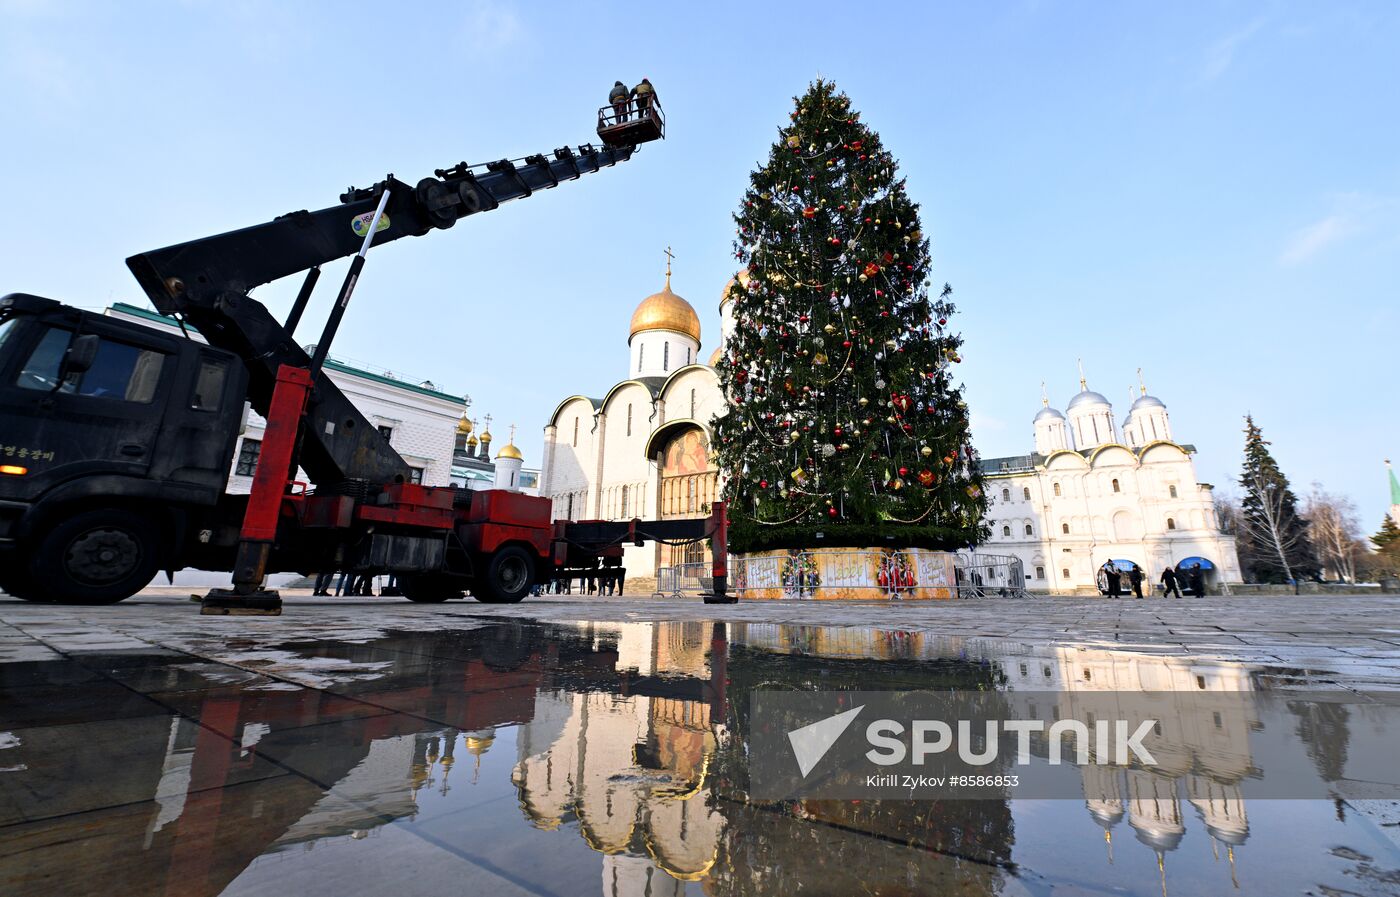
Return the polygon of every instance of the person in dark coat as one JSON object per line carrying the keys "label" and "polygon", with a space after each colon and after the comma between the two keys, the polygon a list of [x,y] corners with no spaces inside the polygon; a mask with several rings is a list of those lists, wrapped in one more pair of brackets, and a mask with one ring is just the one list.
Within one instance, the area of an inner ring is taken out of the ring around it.
{"label": "person in dark coat", "polygon": [[1175,569],[1169,565],[1164,570],[1161,576],[1160,581],[1163,587],[1165,597],[1175,594],[1176,598],[1181,599],[1182,595],[1179,588],[1179,578]]}
{"label": "person in dark coat", "polygon": [[631,94],[627,87],[619,79],[614,85],[609,94],[609,101],[615,113],[617,123],[621,123],[627,120],[627,112]]}
{"label": "person in dark coat", "polygon": [[329,589],[335,576],[334,571],[318,573],[313,591],[313,596],[329,597],[330,593]]}
{"label": "person in dark coat", "polygon": [[1143,575],[1140,567],[1135,566],[1129,572],[1129,578],[1132,589],[1137,599],[1144,598],[1142,589]]}
{"label": "person in dark coat", "polygon": [[643,78],[641,82],[633,89],[631,96],[635,97],[638,116],[640,118],[646,117],[650,112],[650,108],[656,97],[656,92],[647,78]]}
{"label": "person in dark coat", "polygon": [[1104,568],[1108,591],[1108,597],[1113,598],[1117,598],[1119,594],[1121,579],[1121,575],[1116,566],[1110,561]]}
{"label": "person in dark coat", "polygon": [[1197,597],[1205,597],[1206,593],[1205,576],[1200,564],[1196,563],[1192,568],[1190,572],[1189,579],[1191,589]]}

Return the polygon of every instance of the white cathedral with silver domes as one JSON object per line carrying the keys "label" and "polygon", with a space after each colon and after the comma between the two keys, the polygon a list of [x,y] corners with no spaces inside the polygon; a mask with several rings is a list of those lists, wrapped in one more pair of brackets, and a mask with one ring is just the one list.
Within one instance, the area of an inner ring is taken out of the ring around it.
{"label": "white cathedral with silver domes", "polygon": [[1111,403],[1101,394],[1089,389],[1081,367],[1080,389],[1062,414],[1042,395],[1042,407],[1033,420],[1035,451],[1029,455],[981,460],[989,499],[987,521],[992,534],[982,550],[1014,555],[1023,562],[1027,589],[1063,592],[1094,592],[1099,570],[1111,559],[1119,568],[1137,564],[1145,575],[1144,591],[1158,582],[1164,567],[1200,564],[1211,586],[1242,581],[1234,538],[1220,533],[1211,486],[1197,481],[1193,460],[1194,446],[1175,442],[1165,404],[1141,385],[1120,430],[1116,424]]}

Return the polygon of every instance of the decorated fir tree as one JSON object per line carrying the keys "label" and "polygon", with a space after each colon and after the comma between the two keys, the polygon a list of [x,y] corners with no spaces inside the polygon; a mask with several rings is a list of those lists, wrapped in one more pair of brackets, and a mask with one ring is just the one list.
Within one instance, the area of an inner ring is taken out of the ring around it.
{"label": "decorated fir tree", "polygon": [[729,405],[714,423],[715,445],[731,505],[731,546],[735,551],[826,546],[959,548],[982,540],[985,500],[961,391],[952,373],[963,340],[948,325],[954,311],[949,286],[931,299],[929,244],[893,158],[833,84],[819,80],[797,102],[789,124],[781,128],[766,164],[754,172],[737,215],[736,259],[747,268],[731,286],[735,327],[716,366]]}

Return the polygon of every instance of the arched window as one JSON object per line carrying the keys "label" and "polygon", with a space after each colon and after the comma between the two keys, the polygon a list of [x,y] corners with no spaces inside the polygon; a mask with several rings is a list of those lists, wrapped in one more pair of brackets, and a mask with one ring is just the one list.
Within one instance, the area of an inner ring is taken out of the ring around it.
{"label": "arched window", "polygon": [[1172,484],[1173,485],[1169,485],[1169,497],[1173,499],[1178,498],[1178,491],[1176,485]]}
{"label": "arched window", "polygon": [[1118,479],[1114,478],[1111,482],[1113,492],[1117,493],[1121,492],[1120,484]]}
{"label": "arched window", "polygon": [[690,417],[694,420],[696,413],[696,389],[691,389],[690,394]]}
{"label": "arched window", "polygon": [[645,343],[639,344],[638,361],[638,372],[641,372],[643,365]]}
{"label": "arched window", "polygon": [[579,424],[579,418],[576,417],[574,422],[572,446],[576,448],[578,444]]}
{"label": "arched window", "polygon": [[[1068,568],[1062,568],[1062,577],[1066,579],[1070,578],[1070,572]],[[1047,676],[1049,675],[1047,670]]]}
{"label": "arched window", "polygon": [[1070,534],[1070,527],[1068,523],[1062,523],[1062,534]]}
{"label": "arched window", "polygon": [[1023,487],[1023,499],[1029,501],[1031,498],[1031,490],[1027,487]]}
{"label": "arched window", "polygon": [[1033,536],[1033,526],[1030,524],[1025,524],[1024,531],[1026,536]]}
{"label": "arched window", "polygon": [[1003,526],[1002,531],[1004,537],[1010,537],[1011,533],[1010,525],[1006,526]]}
{"label": "arched window", "polygon": [[1062,491],[1060,483],[1057,482],[1053,484],[1053,492],[1056,497],[1062,496]]}
{"label": "arched window", "polygon": [[1045,568],[1042,566],[1035,566],[1035,574],[1037,579],[1045,579]]}
{"label": "arched window", "polygon": [[627,485],[623,485],[621,491],[621,516],[625,518],[630,517],[630,487]]}
{"label": "arched window", "polygon": [[626,425],[626,436],[632,436],[632,425],[633,407],[632,403],[627,404]]}
{"label": "arched window", "polygon": [[690,347],[686,347],[686,364],[689,365],[691,361],[691,351]]}
{"label": "arched window", "polygon": [[1002,490],[1002,499],[1005,503],[1010,501],[1010,491],[1007,487]]}
{"label": "arched window", "polygon": [[669,341],[663,343],[663,371],[669,370]]}
{"label": "arched window", "polygon": [[1174,519],[1169,517],[1166,522],[1168,530],[1176,530],[1176,523]]}

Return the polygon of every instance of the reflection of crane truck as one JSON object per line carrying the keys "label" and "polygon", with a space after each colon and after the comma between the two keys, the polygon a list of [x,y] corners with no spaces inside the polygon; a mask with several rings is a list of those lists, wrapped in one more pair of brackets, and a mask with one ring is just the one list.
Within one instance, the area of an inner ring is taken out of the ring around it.
{"label": "reflection of crane truck", "polygon": [[[0,298],[0,588],[26,600],[78,604],[115,603],[141,590],[158,571],[187,567],[232,571],[233,588],[212,590],[204,599],[204,613],[279,613],[280,596],[262,586],[268,572],[340,570],[396,574],[407,598],[434,603],[470,593],[483,602],[514,603],[538,582],[619,561],[625,542],[714,540],[715,588],[707,600],[725,601],[725,516],[719,503],[708,518],[646,522],[550,521],[551,501],[502,490],[472,491],[412,483],[408,464],[321,370],[371,246],[452,226],[460,219],[629,159],[639,144],[665,136],[660,106],[651,109],[629,118],[600,110],[598,131],[602,144],[480,165],[459,164],[411,185],[391,177],[369,188],[347,190],[336,207],[285,214],[270,222],[133,256],[127,264],[157,309],[197,328],[209,345],[21,293]],[[354,256],[321,337],[309,356],[293,338],[324,263]],[[246,399],[268,421],[250,495],[228,495],[224,489]],[[303,271],[305,277],[285,323],[248,294],[257,286]],[[300,466],[311,486],[293,481]]]}

